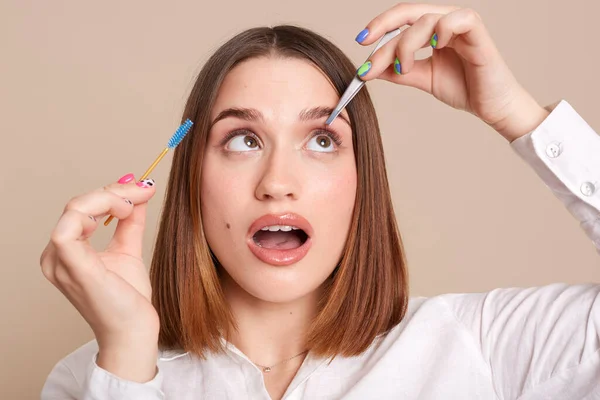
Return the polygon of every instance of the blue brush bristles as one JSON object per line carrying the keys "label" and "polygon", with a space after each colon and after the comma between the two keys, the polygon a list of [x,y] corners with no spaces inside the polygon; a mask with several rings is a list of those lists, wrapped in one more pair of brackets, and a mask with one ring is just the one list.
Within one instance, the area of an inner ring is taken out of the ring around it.
{"label": "blue brush bristles", "polygon": [[194,122],[190,121],[192,120],[186,119],[184,123],[178,128],[169,141],[167,145],[168,148],[173,149],[182,141],[185,136],[189,131]]}

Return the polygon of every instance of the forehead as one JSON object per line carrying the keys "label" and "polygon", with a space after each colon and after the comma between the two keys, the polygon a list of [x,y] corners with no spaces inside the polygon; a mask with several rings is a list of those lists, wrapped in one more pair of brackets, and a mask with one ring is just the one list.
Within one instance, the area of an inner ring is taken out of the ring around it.
{"label": "forehead", "polygon": [[280,116],[290,114],[297,115],[300,110],[316,106],[326,106],[335,107],[339,98],[333,86],[322,71],[308,61],[294,58],[283,58],[275,56],[250,59],[240,64],[229,72],[221,86],[211,114],[212,119],[222,110],[231,107],[249,107],[257,109],[263,113],[266,118],[276,115]]}

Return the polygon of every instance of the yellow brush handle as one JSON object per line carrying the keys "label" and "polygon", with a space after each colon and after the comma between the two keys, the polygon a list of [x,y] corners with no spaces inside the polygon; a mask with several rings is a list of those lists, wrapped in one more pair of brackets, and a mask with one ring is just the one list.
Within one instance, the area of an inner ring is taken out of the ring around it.
{"label": "yellow brush handle", "polygon": [[[167,146],[162,152],[156,159],[152,164],[146,171],[139,179],[139,181],[145,180],[167,153],[169,149]],[[104,223],[105,226],[108,226],[114,217],[114,216],[110,215]]]}

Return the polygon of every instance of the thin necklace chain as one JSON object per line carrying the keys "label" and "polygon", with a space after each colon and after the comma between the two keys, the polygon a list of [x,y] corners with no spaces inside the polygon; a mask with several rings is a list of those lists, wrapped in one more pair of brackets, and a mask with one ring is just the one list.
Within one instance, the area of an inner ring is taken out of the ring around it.
{"label": "thin necklace chain", "polygon": [[285,362],[290,361],[290,360],[299,356],[309,351],[307,350],[304,351],[296,355],[270,366],[264,366],[253,362],[255,365],[263,369],[263,372],[270,372],[272,369],[274,367]]}

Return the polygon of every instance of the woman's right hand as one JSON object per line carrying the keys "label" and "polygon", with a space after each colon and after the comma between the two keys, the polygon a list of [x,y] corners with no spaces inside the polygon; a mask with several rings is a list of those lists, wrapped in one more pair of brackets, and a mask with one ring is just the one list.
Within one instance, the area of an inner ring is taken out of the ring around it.
{"label": "woman's right hand", "polygon": [[[149,277],[142,258],[142,246],[145,224],[147,203],[155,193],[154,181],[149,179],[136,183],[133,174],[128,174],[115,183],[73,198],[68,202],[50,237],[50,241],[41,255],[40,262],[44,276],[62,292],[89,324],[95,335],[99,348],[98,365],[121,378],[143,382],[152,379],[155,373],[159,324],[158,315],[151,302],[151,287]],[[115,232],[105,250],[99,253],[88,242],[106,215],[112,215],[119,219]]]}

